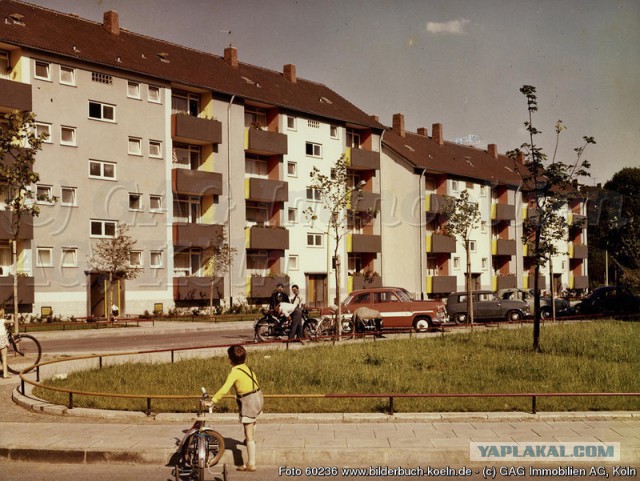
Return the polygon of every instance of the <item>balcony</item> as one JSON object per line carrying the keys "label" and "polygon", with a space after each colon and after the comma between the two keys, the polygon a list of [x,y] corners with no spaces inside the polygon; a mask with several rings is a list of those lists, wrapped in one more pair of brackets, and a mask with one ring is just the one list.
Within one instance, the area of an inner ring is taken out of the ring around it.
{"label": "balcony", "polygon": [[456,292],[457,290],[457,276],[427,276],[427,281],[426,292],[429,294],[442,294]]}
{"label": "balcony", "polygon": [[211,291],[211,284],[212,278],[208,277],[173,277],[173,284],[174,301],[205,301],[209,302],[211,294],[212,294],[212,300],[221,300],[224,296],[224,279],[221,277],[213,277],[213,294]]}
{"label": "balcony", "polygon": [[288,139],[286,135],[280,133],[251,128],[252,129],[245,129],[245,151],[261,155],[286,155],[288,152]]}
{"label": "balcony", "polygon": [[[534,283],[535,279],[534,275],[525,275],[523,280],[524,284],[523,287],[526,289],[533,289],[534,287]],[[538,288],[542,290],[542,289],[546,289],[546,277],[544,276],[539,276],[538,279]]]}
{"label": "balcony", "polygon": [[5,112],[14,110],[25,111],[32,111],[32,94],[31,85],[6,79],[0,78],[0,111],[5,111]]}
{"label": "balcony", "polygon": [[212,195],[222,195],[223,176],[219,173],[179,168],[174,168],[172,171],[172,191],[175,193],[199,196]]}
{"label": "balcony", "polygon": [[269,298],[274,291],[276,290],[277,284],[281,283],[287,288],[289,284],[289,276],[251,276],[247,282],[247,298]]}
{"label": "balcony", "polygon": [[[30,305],[34,303],[34,278],[30,276],[24,276],[18,275],[18,301],[19,305]],[[13,276],[0,276],[0,303],[4,306],[13,306]]]}
{"label": "balcony", "polygon": [[426,252],[433,253],[456,253],[456,239],[450,236],[435,234],[426,237]]}
{"label": "balcony", "polygon": [[580,275],[570,275],[569,282],[569,289],[587,289],[589,286],[589,281],[588,276]]}
{"label": "balcony", "polygon": [[275,227],[267,227],[257,225],[245,230],[245,245],[246,249],[275,250],[284,250],[289,249],[289,231],[283,228]]}
{"label": "balcony", "polygon": [[172,139],[175,141],[198,145],[215,144],[220,144],[222,141],[222,124],[217,120],[202,118],[184,114],[172,114]]}
{"label": "balcony", "polygon": [[517,288],[517,279],[515,275],[509,274],[510,275],[493,276],[493,290],[496,291],[502,289],[513,288]]}
{"label": "balcony", "polygon": [[[12,222],[13,216],[11,211],[0,211],[0,240],[8,240],[13,239],[15,227]],[[18,239],[22,240],[27,239],[34,239],[33,218],[29,215],[25,216],[22,216]]]}
{"label": "balcony", "polygon": [[381,253],[381,235],[352,234],[348,234],[347,239],[347,252],[354,253]]}
{"label": "balcony", "polygon": [[288,183],[284,181],[256,178],[247,178],[245,181],[245,199],[258,202],[272,203],[279,202],[288,202]]}
{"label": "balcony", "polygon": [[378,288],[382,287],[382,278],[378,276],[367,278],[363,275],[351,275],[348,277],[347,284],[348,292],[352,292],[353,290],[357,290],[367,288]]}
{"label": "balcony", "polygon": [[505,221],[512,221],[516,219],[516,210],[515,205],[497,203],[492,205],[491,216],[492,220]]}
{"label": "balcony", "polygon": [[380,170],[380,153],[356,148],[347,148],[345,153],[348,169],[353,170]]}
{"label": "balcony", "polygon": [[425,211],[436,214],[438,213],[442,213],[444,206],[448,203],[447,196],[436,194],[427,194],[425,198]]}
{"label": "balcony", "polygon": [[511,256],[516,255],[516,241],[514,240],[496,239],[492,241],[492,255],[499,256]]}
{"label": "balcony", "polygon": [[583,228],[587,228],[587,216],[583,215],[576,214],[570,213],[568,219],[568,223],[569,225]]}
{"label": "balcony", "polygon": [[219,242],[222,237],[223,231],[223,226],[216,224],[177,223],[173,223],[173,245],[179,247],[187,247],[206,248]]}
{"label": "balcony", "polygon": [[588,246],[583,244],[570,244],[569,249],[569,257],[572,259],[588,259]]}
{"label": "balcony", "polygon": [[356,205],[354,207],[350,206],[349,208],[357,212],[379,212],[381,207],[380,205],[381,201],[381,196],[380,194],[363,191],[359,191],[361,192],[352,194],[352,198],[351,203]]}

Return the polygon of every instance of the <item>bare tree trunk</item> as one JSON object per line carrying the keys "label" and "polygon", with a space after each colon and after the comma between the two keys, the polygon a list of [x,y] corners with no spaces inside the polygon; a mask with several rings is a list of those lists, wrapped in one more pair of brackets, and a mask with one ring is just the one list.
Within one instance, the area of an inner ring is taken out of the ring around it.
{"label": "bare tree trunk", "polygon": [[17,270],[18,266],[17,251],[17,240],[15,237],[12,241],[12,252],[13,274],[13,309],[14,331],[15,335],[19,333],[19,321],[18,312],[19,308],[18,289],[18,274]]}
{"label": "bare tree trunk", "polygon": [[[537,261],[534,270],[534,318],[533,341],[533,350],[536,352],[540,352],[540,318],[541,314],[540,309],[540,297],[539,284],[540,266]],[[540,247],[541,226],[536,227],[535,246],[535,252],[537,257]]]}
{"label": "bare tree trunk", "polygon": [[472,296],[473,290],[471,280],[471,268],[470,245],[470,241],[465,239],[465,248],[467,260],[467,310],[469,318],[469,324],[473,325],[474,320],[473,309],[473,303]]}

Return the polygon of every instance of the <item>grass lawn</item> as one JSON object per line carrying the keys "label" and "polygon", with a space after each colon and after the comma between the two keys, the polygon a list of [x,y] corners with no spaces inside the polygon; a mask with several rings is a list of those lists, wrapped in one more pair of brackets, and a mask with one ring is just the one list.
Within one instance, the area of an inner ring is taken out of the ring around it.
{"label": "grass lawn", "polygon": [[[395,339],[378,342],[321,343],[313,348],[297,350],[261,350],[248,348],[248,363],[256,372],[265,394],[380,393],[513,393],[536,392],[638,392],[640,387],[640,322],[599,321],[560,325],[542,325],[541,342],[543,353],[532,353],[532,329],[530,325],[519,329],[496,329],[429,338]],[[44,381],[48,385],[86,391],[149,394],[197,395],[203,385],[213,392],[222,385],[230,368],[226,357],[180,361],[173,364],[153,364],[131,363],[71,374],[64,380]],[[415,399],[395,399],[395,412],[471,411],[531,411],[531,398],[507,398],[483,399],[465,398]],[[267,399],[265,412],[380,412],[386,410],[387,399]],[[591,397],[569,398],[538,398],[538,411],[640,410],[640,397]],[[74,406],[145,411],[147,401],[80,396],[74,396]],[[153,400],[153,412],[194,411],[197,403],[192,400]],[[36,395],[59,404],[66,404],[68,395],[37,389]],[[223,401],[223,410],[235,411],[235,400]]]}

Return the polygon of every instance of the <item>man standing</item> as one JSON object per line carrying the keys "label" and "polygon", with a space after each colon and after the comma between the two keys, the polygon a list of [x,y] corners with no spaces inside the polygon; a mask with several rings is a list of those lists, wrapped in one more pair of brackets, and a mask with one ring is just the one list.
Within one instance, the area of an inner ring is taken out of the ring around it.
{"label": "man standing", "polygon": [[304,297],[300,294],[298,285],[293,285],[292,288],[293,296],[291,299],[290,303],[296,307],[291,314],[292,324],[289,336],[290,340],[297,338],[301,340],[304,336],[304,326],[302,316],[303,309],[305,304]]}
{"label": "man standing", "polygon": [[288,295],[284,291],[284,286],[282,283],[278,283],[277,286],[276,291],[273,292],[270,299],[270,309],[275,310],[280,303],[284,302],[289,303],[289,299]]}

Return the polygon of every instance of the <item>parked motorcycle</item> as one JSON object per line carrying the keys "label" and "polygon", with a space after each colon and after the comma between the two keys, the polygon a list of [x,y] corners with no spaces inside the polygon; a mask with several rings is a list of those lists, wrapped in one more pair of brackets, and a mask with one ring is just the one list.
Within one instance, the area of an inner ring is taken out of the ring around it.
{"label": "parked motorcycle", "polygon": [[[285,337],[288,339],[291,327],[291,322],[284,316],[278,316],[275,310],[270,310],[264,313],[263,317],[257,320],[254,325],[255,336],[256,340],[263,341],[277,340],[277,339]],[[303,308],[302,317],[304,337],[314,339],[316,336],[316,331],[318,324],[318,320],[314,318],[310,318],[307,310]]]}

